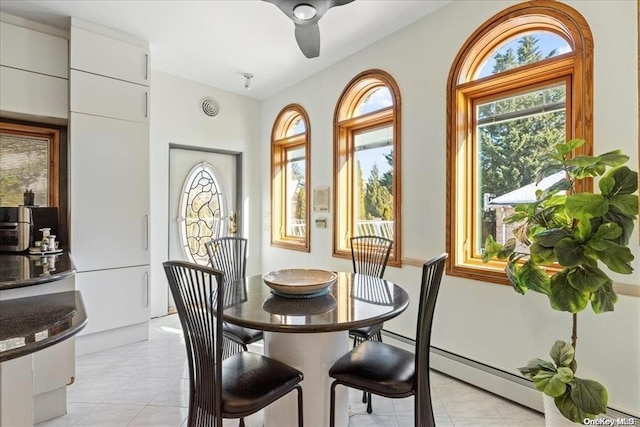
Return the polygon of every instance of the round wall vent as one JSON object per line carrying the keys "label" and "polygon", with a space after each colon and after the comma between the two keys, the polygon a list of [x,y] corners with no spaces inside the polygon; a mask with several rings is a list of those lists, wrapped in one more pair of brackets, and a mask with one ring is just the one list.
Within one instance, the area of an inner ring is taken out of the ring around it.
{"label": "round wall vent", "polygon": [[208,116],[212,117],[216,116],[219,112],[219,105],[217,101],[215,99],[211,98],[205,98],[202,102],[202,109],[204,113]]}

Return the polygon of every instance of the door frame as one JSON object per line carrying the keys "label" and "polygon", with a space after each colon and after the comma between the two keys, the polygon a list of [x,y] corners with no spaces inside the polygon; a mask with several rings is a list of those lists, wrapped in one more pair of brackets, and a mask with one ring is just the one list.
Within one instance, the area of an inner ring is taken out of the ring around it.
{"label": "door frame", "polygon": [[[243,196],[243,153],[236,151],[186,145],[181,144],[169,143],[168,152],[168,177],[171,177],[171,150],[176,149],[233,156],[235,160],[235,200],[228,200],[232,211],[239,213],[237,222],[238,232],[237,234],[242,237],[241,234],[243,227],[244,216],[241,212]],[[167,179],[167,193],[169,196],[166,206],[169,220],[166,225],[167,227],[167,236],[170,236],[170,231],[172,214],[170,210],[170,205],[169,201],[171,196],[170,179]],[[167,238],[166,254],[168,259],[170,251],[170,239]]]}

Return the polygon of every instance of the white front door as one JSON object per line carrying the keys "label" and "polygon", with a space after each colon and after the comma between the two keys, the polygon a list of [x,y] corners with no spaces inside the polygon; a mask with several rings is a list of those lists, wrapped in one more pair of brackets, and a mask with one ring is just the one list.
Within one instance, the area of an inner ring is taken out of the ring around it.
{"label": "white front door", "polygon": [[[237,227],[236,155],[172,147],[170,151],[169,172],[170,186],[169,209],[169,259],[182,260],[204,264],[208,264],[208,258],[203,244],[211,239],[235,234]],[[169,295],[169,308],[173,308],[173,301]]]}

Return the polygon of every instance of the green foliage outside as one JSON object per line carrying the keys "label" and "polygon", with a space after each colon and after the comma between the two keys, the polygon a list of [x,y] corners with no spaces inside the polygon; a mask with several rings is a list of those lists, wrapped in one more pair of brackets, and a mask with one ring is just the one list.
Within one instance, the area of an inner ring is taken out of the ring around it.
{"label": "green foliage outside", "polygon": [[18,138],[3,134],[0,140],[0,206],[18,206],[24,203],[23,194],[28,188],[35,192],[35,204],[46,205],[48,201],[48,190],[47,186],[48,170],[48,144],[46,140]]}
{"label": "green foliage outside", "polygon": [[[374,164],[366,181],[363,178],[359,162],[357,176],[360,193],[360,199],[359,220],[371,220],[378,219],[386,221],[393,220],[393,169],[386,172],[381,176],[377,164]],[[393,167],[393,152],[384,155],[385,159],[389,166]]]}
{"label": "green foliage outside", "polygon": [[[487,122],[478,127],[481,185],[480,194],[491,194],[498,196],[533,182],[543,157],[551,153],[555,144],[566,141],[564,103],[566,96],[564,84],[558,84],[551,87],[530,90],[526,93],[485,103],[479,106],[477,112],[477,119],[480,123]],[[538,46],[538,41],[532,34],[519,39],[517,52],[510,48],[503,53],[497,53],[494,57],[496,62],[492,71],[495,74],[544,59]],[[563,108],[540,113],[541,108],[561,104]],[[546,57],[554,56],[556,51],[552,51]],[[493,118],[497,118],[496,122],[489,122]]]}

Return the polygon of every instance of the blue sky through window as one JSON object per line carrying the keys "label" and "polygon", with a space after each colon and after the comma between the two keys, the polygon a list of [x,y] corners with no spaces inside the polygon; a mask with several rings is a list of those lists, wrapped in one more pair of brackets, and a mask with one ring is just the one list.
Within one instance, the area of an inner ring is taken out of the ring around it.
{"label": "blue sky through window", "polygon": [[[538,41],[537,45],[544,60],[555,48],[557,50],[553,56],[557,56],[571,51],[571,48],[565,39],[554,33],[543,31],[533,33],[533,35]],[[476,78],[481,78],[491,75],[495,64],[494,56],[498,53],[504,54],[510,47],[513,51],[515,55],[517,51],[518,45],[518,41],[527,34],[519,34],[516,38],[500,46],[497,50],[492,53],[484,64],[480,68]]]}

